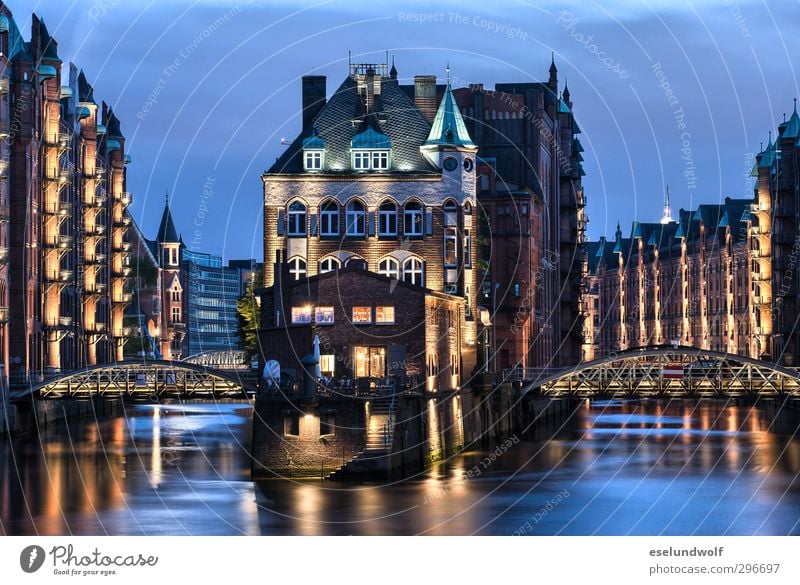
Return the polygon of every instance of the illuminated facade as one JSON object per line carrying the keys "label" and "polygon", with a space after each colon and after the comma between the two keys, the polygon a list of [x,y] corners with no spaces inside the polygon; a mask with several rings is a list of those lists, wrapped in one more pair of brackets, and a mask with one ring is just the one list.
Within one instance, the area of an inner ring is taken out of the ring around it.
{"label": "illuminated facade", "polygon": [[634,223],[627,238],[618,226],[613,242],[604,238],[588,244],[584,267],[585,298],[582,307],[585,317],[583,360],[589,360],[621,350],[650,345],[677,344],[795,364],[800,350],[795,324],[797,318],[798,292],[795,275],[800,248],[797,225],[800,215],[798,210],[800,117],[795,109],[791,117],[779,126],[777,139],[757,155],[752,175],[756,180],[753,199],[726,199],[722,204],[702,205],[691,211],[681,210],[675,222],[668,215],[668,204],[662,223]]}
{"label": "illuminated facade", "polygon": [[[471,373],[476,361],[477,331],[475,304],[477,296],[476,243],[476,147],[467,130],[448,83],[438,103],[435,76],[417,77],[413,98],[398,84],[396,70],[384,64],[351,64],[348,77],[328,100],[323,76],[303,77],[303,132],[263,177],[265,229],[264,256],[268,263],[281,257],[291,278],[297,281],[344,268],[355,262],[365,265],[367,270],[402,283],[461,298],[464,302],[459,317],[463,338],[458,369]],[[273,314],[266,314],[262,326],[278,325]],[[266,270],[264,285],[274,285],[273,273]]]}
{"label": "illuminated facade", "polygon": [[46,374],[121,359],[126,334],[122,313],[130,301],[127,232],[130,220],[125,210],[132,200],[125,187],[127,156],[119,121],[107,104],[98,105],[85,75],[71,64],[63,70],[56,44],[39,18],[32,16],[31,41],[24,40],[7,6],[0,6],[0,261],[0,307],[3,362],[8,363],[12,382],[25,382]]}

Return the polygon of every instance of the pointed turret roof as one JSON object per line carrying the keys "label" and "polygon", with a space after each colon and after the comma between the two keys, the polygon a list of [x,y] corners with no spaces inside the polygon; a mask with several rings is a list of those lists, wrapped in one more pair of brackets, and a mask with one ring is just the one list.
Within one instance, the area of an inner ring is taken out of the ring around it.
{"label": "pointed turret roof", "polygon": [[167,194],[167,199],[160,224],[158,229],[156,241],[160,244],[180,244],[181,242],[174,223],[169,205],[169,197]]}
{"label": "pointed turret roof", "polygon": [[78,76],[78,102],[95,103],[93,93],[93,87],[89,83],[82,69]]}
{"label": "pointed turret roof", "polygon": [[106,125],[109,138],[124,138],[124,136],[121,132],[120,123],[119,119],[116,116],[113,109],[109,108],[108,113],[108,120]]}
{"label": "pointed turret roof", "polygon": [[395,66],[394,56],[392,56],[392,66],[390,70],[390,78],[394,80],[396,80],[398,76],[398,74],[397,70]]}
{"label": "pointed turret roof", "polygon": [[800,118],[798,114],[796,105],[798,100],[794,99],[794,110],[789,120],[787,121],[785,126],[781,135],[782,138],[796,138],[800,137]]}
{"label": "pointed turret roof", "polygon": [[427,140],[425,145],[457,145],[471,147],[476,147],[470,137],[453,95],[449,78],[449,66],[448,69],[448,82],[446,88],[435,117]]}

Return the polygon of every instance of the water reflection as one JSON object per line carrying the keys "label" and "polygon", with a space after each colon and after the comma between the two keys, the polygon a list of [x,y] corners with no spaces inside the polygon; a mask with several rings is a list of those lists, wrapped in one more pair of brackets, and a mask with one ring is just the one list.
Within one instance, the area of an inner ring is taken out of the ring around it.
{"label": "water reflection", "polygon": [[250,408],[244,404],[142,406],[129,408],[126,416],[100,422],[50,430],[38,438],[0,444],[0,530],[4,534],[515,534],[798,534],[800,513],[800,446],[797,414],[718,403],[612,401],[584,404],[569,420],[541,428],[491,461],[491,450],[475,449],[441,463],[412,480],[386,485],[279,481],[249,482]]}

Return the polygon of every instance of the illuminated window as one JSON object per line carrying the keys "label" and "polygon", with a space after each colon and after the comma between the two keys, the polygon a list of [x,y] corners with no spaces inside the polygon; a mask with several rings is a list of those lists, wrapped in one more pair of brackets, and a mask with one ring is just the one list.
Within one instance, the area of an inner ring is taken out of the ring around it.
{"label": "illuminated window", "polygon": [[325,273],[337,270],[341,267],[341,263],[338,259],[333,257],[323,259],[320,263],[320,273]]}
{"label": "illuminated window", "polygon": [[445,266],[457,266],[457,228],[446,228],[444,238],[444,262]]}
{"label": "illuminated window", "polygon": [[315,320],[317,324],[322,325],[330,325],[334,324],[334,307],[316,307],[315,312]]}
{"label": "illuminated window", "polygon": [[372,322],[371,307],[353,307],[353,317],[352,322],[355,324],[369,324]]}
{"label": "illuminated window", "polygon": [[365,170],[385,170],[389,168],[389,150],[382,149],[380,150],[354,150],[352,154],[352,166],[354,170],[364,171]]}
{"label": "illuminated window", "polygon": [[375,314],[375,320],[376,324],[395,324],[395,310],[394,306],[377,306]]}
{"label": "illuminated window", "polygon": [[311,306],[304,306],[302,307],[292,307],[291,312],[291,318],[293,324],[307,324],[311,322]]}
{"label": "illuminated window", "polygon": [[351,202],[347,205],[346,218],[346,234],[349,236],[361,236],[365,235],[365,220],[366,214],[364,205],[360,201],[356,200]]}
{"label": "illuminated window", "polygon": [[404,282],[421,286],[424,286],[424,273],[422,261],[414,257],[406,259],[403,265],[403,278]]}
{"label": "illuminated window", "polygon": [[409,236],[423,236],[423,215],[422,206],[416,202],[410,202],[405,205],[404,210],[404,235]]}
{"label": "illuminated window", "polygon": [[392,258],[385,258],[379,262],[379,274],[390,277],[390,278],[399,279],[399,272],[400,270],[399,263],[396,259]]}
{"label": "illuminated window", "polygon": [[393,236],[397,235],[397,211],[395,205],[389,201],[381,205],[378,212],[379,222],[379,236]]}
{"label": "illuminated window", "polygon": [[304,159],[305,163],[305,169],[312,171],[317,170],[321,170],[323,165],[323,151],[319,150],[306,150]]}
{"label": "illuminated window", "polygon": [[370,156],[369,152],[361,151],[355,151],[353,154],[353,169],[358,170],[368,170],[370,167]]}
{"label": "illuminated window", "polygon": [[328,201],[322,205],[320,216],[320,236],[335,236],[339,234],[339,208],[337,203],[333,201]]}
{"label": "illuminated window", "polygon": [[356,378],[373,377],[381,377],[385,376],[386,368],[386,347],[372,347],[356,346],[354,349],[354,370]]}
{"label": "illuminated window", "polygon": [[181,308],[177,307],[173,307],[171,312],[172,322],[175,323],[181,323]]}
{"label": "illuminated window", "polygon": [[293,236],[306,236],[306,208],[301,201],[295,201],[288,207],[288,218],[289,222],[288,229],[288,235]]}
{"label": "illuminated window", "polygon": [[302,258],[296,257],[289,260],[289,273],[295,281],[305,277],[307,273],[306,262]]}
{"label": "illuminated window", "polygon": [[320,355],[320,372],[324,375],[329,377],[333,377],[335,373],[335,355],[332,354],[328,355]]}

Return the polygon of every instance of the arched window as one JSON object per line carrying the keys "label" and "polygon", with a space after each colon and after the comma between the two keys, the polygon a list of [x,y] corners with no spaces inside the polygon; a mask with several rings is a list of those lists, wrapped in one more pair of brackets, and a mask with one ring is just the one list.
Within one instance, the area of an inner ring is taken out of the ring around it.
{"label": "arched window", "polygon": [[471,215],[473,210],[471,202],[467,201],[464,204],[464,214],[467,215]]}
{"label": "arched window", "polygon": [[339,209],[338,204],[334,201],[327,201],[322,205],[320,213],[320,236],[335,236],[339,235]]}
{"label": "arched window", "polygon": [[423,236],[423,215],[422,206],[417,202],[413,201],[406,204],[404,208],[404,235],[409,236]]}
{"label": "arched window", "polygon": [[364,204],[357,200],[353,200],[347,205],[346,214],[346,234],[349,236],[361,236],[365,235],[365,222],[366,214]]}
{"label": "arched window", "polygon": [[445,202],[443,208],[444,212],[445,226],[456,226],[458,217],[458,206],[453,200],[449,200]]}
{"label": "arched window", "polygon": [[341,268],[341,262],[338,258],[332,257],[327,257],[320,261],[320,267],[319,271],[321,274],[337,270]]}
{"label": "arched window", "polygon": [[289,236],[306,236],[306,207],[301,201],[295,201],[289,205],[288,212],[288,221],[289,219],[288,232]]}
{"label": "arched window", "polygon": [[405,260],[403,264],[403,278],[404,282],[421,286],[424,286],[424,272],[422,260],[412,257]]}
{"label": "arched window", "polygon": [[288,261],[289,269],[289,273],[293,280],[299,280],[306,277],[307,273],[307,268],[306,261],[299,257],[294,257]]}
{"label": "arched window", "polygon": [[389,257],[391,258],[386,258],[380,261],[378,273],[392,278],[399,279],[400,272],[400,268],[399,263],[396,259]]}
{"label": "arched window", "polygon": [[395,204],[387,201],[380,206],[378,214],[379,218],[379,236],[397,236],[397,212]]}

